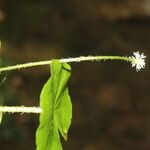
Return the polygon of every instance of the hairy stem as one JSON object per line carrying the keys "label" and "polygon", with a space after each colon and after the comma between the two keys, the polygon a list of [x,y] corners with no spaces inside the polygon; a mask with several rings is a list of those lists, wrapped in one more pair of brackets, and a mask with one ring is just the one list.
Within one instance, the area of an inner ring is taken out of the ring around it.
{"label": "hairy stem", "polygon": [[[72,58],[67,58],[59,59],[60,62],[74,62],[89,61],[93,61],[108,60],[120,60],[132,62],[132,59],[130,57],[120,56],[82,56],[78,57]],[[48,60],[46,61],[30,62],[31,63],[20,64],[12,66],[4,67],[0,68],[0,73],[5,71],[14,70],[18,70],[23,68],[27,68],[37,66],[47,65],[51,64],[52,60]]]}
{"label": "hairy stem", "polygon": [[0,112],[6,113],[4,112],[13,113],[41,113],[42,111],[40,107],[31,107],[17,106],[0,106]]}

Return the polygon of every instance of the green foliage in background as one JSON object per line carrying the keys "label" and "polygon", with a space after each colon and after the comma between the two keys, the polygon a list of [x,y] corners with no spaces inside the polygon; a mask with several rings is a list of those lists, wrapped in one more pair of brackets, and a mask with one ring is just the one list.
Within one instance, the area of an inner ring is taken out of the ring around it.
{"label": "green foliage in background", "polygon": [[64,139],[67,140],[67,135],[69,127],[70,127],[72,115],[72,105],[69,94],[68,93],[68,88],[67,86],[68,80],[71,74],[71,67],[66,63],[61,63],[57,60],[53,60],[51,66],[51,78],[47,81],[42,90],[40,97],[40,107],[42,108],[42,112],[40,116],[40,124],[37,130],[36,135],[36,140],[37,150],[62,150],[59,133],[60,132]]}
{"label": "green foliage in background", "polygon": [[[25,139],[23,131],[20,128],[15,118],[15,116],[11,116],[8,114],[3,115],[3,113],[0,113],[0,121],[2,121],[0,127],[0,142],[6,141],[10,141],[15,140],[19,143],[23,142],[24,138]],[[1,74],[0,75],[0,104],[1,106],[6,105],[8,106],[13,105],[18,105],[18,100],[16,96],[11,90],[9,86],[10,86],[11,76],[12,78],[12,73],[8,72],[6,72]],[[1,57],[0,60],[0,67],[12,65],[13,64],[10,60],[3,57]]]}
{"label": "green foliage in background", "polygon": [[[7,102],[4,102],[4,98],[5,100],[9,95],[10,94],[7,88],[7,84],[4,84],[4,83],[7,79],[8,75],[9,76],[11,75],[8,73],[4,73],[4,74],[0,76],[0,105],[2,105]],[[0,67],[4,66],[9,64],[9,61],[3,58],[0,58]],[[0,123],[1,123],[3,115],[1,111],[0,114]]]}

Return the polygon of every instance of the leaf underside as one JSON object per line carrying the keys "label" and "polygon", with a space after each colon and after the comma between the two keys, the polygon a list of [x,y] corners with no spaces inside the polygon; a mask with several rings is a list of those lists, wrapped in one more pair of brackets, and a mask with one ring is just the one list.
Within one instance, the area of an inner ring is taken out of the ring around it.
{"label": "leaf underside", "polygon": [[70,127],[72,115],[72,105],[70,97],[68,93],[68,89],[67,84],[71,74],[71,67],[66,63],[61,63],[57,60],[53,60],[51,64],[51,76],[44,86],[41,92],[40,99],[40,106],[42,110],[42,112],[40,115],[40,123],[36,133],[36,142],[37,150],[62,150],[62,146],[61,145],[59,132],[60,132],[64,139],[67,140],[67,135],[69,127]]}

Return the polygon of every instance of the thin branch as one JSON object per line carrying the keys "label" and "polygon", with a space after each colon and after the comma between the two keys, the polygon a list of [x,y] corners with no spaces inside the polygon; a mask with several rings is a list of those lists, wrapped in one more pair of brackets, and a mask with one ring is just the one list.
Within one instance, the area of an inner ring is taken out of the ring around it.
{"label": "thin branch", "polygon": [[[130,57],[118,56],[80,56],[82,57],[69,58],[59,59],[60,62],[74,62],[89,61],[93,61],[108,60],[119,60],[128,61],[132,62],[132,59]],[[14,70],[19,70],[19,69],[32,67],[39,66],[47,65],[51,64],[52,60],[46,60],[48,61],[43,61],[33,62],[22,64],[18,64],[13,66],[9,66],[0,68],[0,73],[5,71]]]}
{"label": "thin branch", "polygon": [[4,112],[13,113],[41,113],[42,111],[40,107],[32,107],[18,106],[0,106],[0,112],[6,113]]}

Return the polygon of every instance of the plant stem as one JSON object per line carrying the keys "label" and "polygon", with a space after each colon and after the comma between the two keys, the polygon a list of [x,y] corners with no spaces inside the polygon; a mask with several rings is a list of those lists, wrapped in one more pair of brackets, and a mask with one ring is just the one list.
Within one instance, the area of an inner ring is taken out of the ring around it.
{"label": "plant stem", "polygon": [[[133,61],[130,57],[120,56],[79,56],[81,57],[69,58],[59,59],[60,62],[74,62],[89,61],[93,61],[108,60],[120,60],[132,62]],[[0,73],[5,71],[14,70],[18,69],[18,70],[23,68],[27,68],[36,66],[40,66],[47,65],[51,64],[52,60],[48,60],[46,61],[30,62],[31,63],[20,64],[12,66],[4,67],[0,68]]]}
{"label": "plant stem", "polygon": [[42,111],[40,107],[31,107],[17,106],[0,106],[0,112],[6,113],[4,112],[13,113],[41,113]]}

